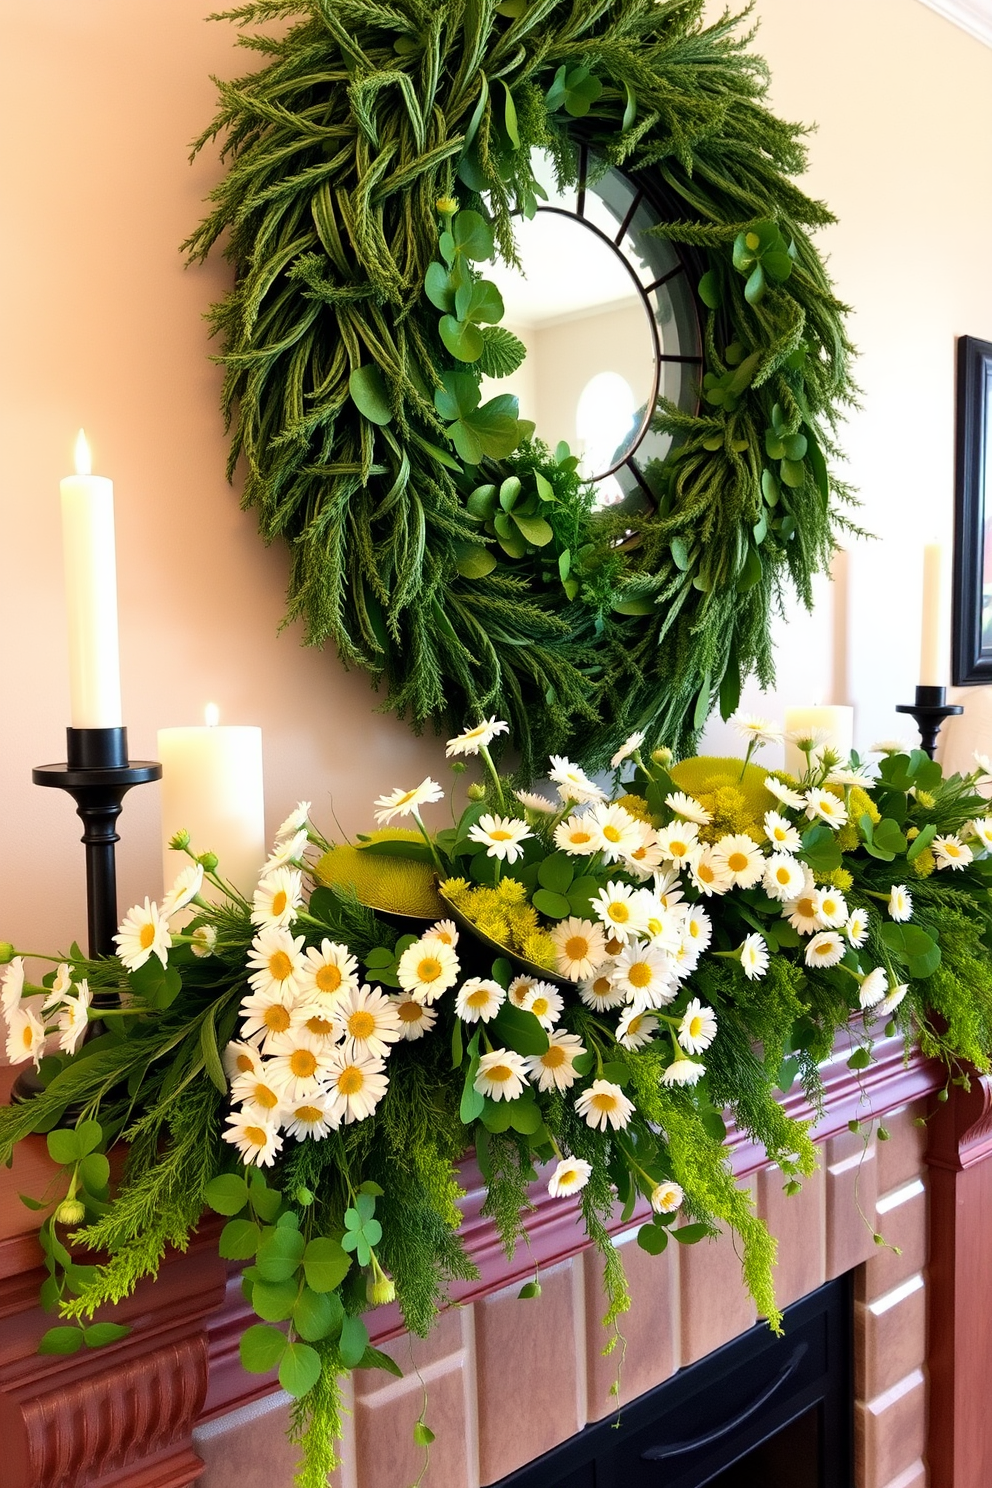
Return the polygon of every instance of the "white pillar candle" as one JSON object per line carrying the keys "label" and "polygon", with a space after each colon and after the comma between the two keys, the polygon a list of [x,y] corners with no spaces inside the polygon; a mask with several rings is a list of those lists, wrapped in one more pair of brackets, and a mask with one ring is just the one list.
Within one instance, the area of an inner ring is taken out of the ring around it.
{"label": "white pillar candle", "polygon": [[90,474],[90,450],[80,429],[75,452],[76,473],[60,482],[66,602],[68,624],[71,725],[76,729],[117,727],[122,724],[118,635],[113,487],[111,480]]}
{"label": "white pillar candle", "polygon": [[257,727],[218,726],[216,709],[207,708],[207,726],[166,728],[158,731],[158,756],[163,768],[162,791],[163,862],[166,889],[189,860],[186,855],[169,849],[169,840],[180,830],[188,831],[193,853],[213,852],[218,857],[218,874],[250,897],[266,855],[261,730]]}
{"label": "white pillar candle", "polygon": [[806,772],[806,755],[790,740],[787,735],[796,734],[816,737],[834,750],[845,760],[849,757],[853,744],[853,707],[841,705],[820,705],[822,706],[788,707],[785,711],[785,731],[787,736],[785,748],[785,769],[790,775],[799,776]]}
{"label": "white pillar candle", "polygon": [[919,681],[922,686],[945,686],[949,679],[949,608],[946,602],[947,580],[944,547],[934,541],[925,545],[923,555],[923,590]]}

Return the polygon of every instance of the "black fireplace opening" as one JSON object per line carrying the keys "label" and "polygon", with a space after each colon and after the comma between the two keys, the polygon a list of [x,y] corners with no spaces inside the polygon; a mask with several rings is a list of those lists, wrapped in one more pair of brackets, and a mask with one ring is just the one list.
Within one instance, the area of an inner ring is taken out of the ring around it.
{"label": "black fireplace opening", "polygon": [[622,1408],[617,1415],[591,1425],[550,1452],[500,1481],[496,1488],[850,1488],[853,1476],[853,1301],[850,1275],[831,1282],[785,1310],[783,1335],[777,1338],[762,1323]]}

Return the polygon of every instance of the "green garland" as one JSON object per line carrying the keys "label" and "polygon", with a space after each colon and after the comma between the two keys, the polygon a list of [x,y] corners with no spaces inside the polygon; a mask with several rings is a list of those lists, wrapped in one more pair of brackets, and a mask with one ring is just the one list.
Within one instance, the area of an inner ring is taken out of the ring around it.
{"label": "green garland", "polygon": [[[562,749],[599,764],[634,727],[687,749],[716,702],[729,717],[747,675],[772,680],[769,616],[791,583],[808,606],[813,575],[828,561],[845,491],[827,473],[835,421],[852,394],[843,314],[808,232],[834,220],[791,181],[806,165],[801,127],[778,121],[764,106],[767,72],[730,14],[704,28],[703,1],[492,0],[256,0],[224,15],[242,26],[293,21],[278,35],[242,33],[238,41],[262,57],[261,69],[220,87],[221,109],[195,148],[219,137],[230,169],[213,194],[213,210],[185,246],[199,260],[225,235],[236,285],[212,313],[226,374],[222,405],[233,430],[228,474],[245,458],[244,506],[256,508],[263,539],[285,538],[292,554],[288,618],[303,620],[307,644],[333,640],[344,663],[367,668],[393,708],[416,726],[495,713],[510,720],[524,766]],[[531,173],[531,150],[550,151],[562,185],[576,182],[582,143],[599,167],[651,174],[675,204],[675,219],[655,229],[699,257],[706,318],[701,412],[693,415],[660,401],[654,426],[675,436],[671,454],[647,470],[654,510],[595,513],[565,449],[551,456],[505,394],[479,408],[479,378],[512,372],[524,349],[498,322],[503,306],[477,267],[494,255],[514,261],[513,211],[532,214],[541,193]],[[522,469],[541,473],[520,527],[506,511],[479,515],[478,489],[500,491]]]}

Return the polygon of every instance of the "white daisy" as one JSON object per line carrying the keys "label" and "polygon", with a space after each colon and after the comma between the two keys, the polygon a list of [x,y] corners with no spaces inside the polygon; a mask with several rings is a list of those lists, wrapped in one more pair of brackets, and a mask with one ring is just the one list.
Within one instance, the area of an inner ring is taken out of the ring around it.
{"label": "white daisy", "polygon": [[262,928],[278,927],[287,929],[295,920],[302,897],[302,875],[300,871],[282,867],[276,869],[260,881],[254,892],[251,919],[252,923]]}
{"label": "white daisy", "polygon": [[586,1185],[593,1170],[591,1164],[585,1160],[577,1158],[566,1158],[560,1160],[548,1183],[548,1194],[553,1197],[567,1197],[579,1191]]}
{"label": "white daisy", "polygon": [[310,1000],[325,1000],[327,1006],[332,1008],[339,998],[358,985],[358,962],[345,945],[324,937],[319,947],[309,947],[296,979],[301,997]]}
{"label": "white daisy", "polygon": [[632,1051],[650,1043],[659,1026],[657,1018],[647,1011],[639,1011],[634,1007],[628,1007],[620,1018],[616,1033],[617,1044]]}
{"label": "white daisy", "polygon": [[589,856],[597,851],[597,837],[591,823],[586,816],[573,814],[565,821],[560,823],[555,827],[554,840],[556,847],[567,854],[575,856]]}
{"label": "white daisy", "polygon": [[349,1058],[343,1048],[333,1056],[327,1075],[328,1107],[328,1120],[336,1129],[342,1122],[346,1124],[365,1119],[372,1114],[389,1086],[383,1059],[371,1055],[361,1054]]}
{"label": "white daisy", "polygon": [[767,945],[763,937],[756,932],[747,936],[741,947],[740,953],[741,967],[749,981],[762,978],[768,970],[769,956]]}
{"label": "white daisy", "polygon": [[172,943],[167,921],[160,915],[157,905],[145,898],[143,906],[135,906],[130,910],[113,938],[117,945],[117,956],[128,971],[136,971],[146,963],[154,953],[159,959],[163,966],[167,966],[167,952]]}
{"label": "white daisy", "polygon": [[381,825],[388,824],[396,818],[409,815],[422,805],[437,802],[444,797],[444,788],[428,776],[420,785],[409,790],[396,788],[389,794],[377,798],[373,805],[382,808],[375,812],[375,820]]}
{"label": "white daisy", "polygon": [[280,867],[291,866],[301,867],[304,854],[309,842],[309,832],[304,828],[292,836],[276,842],[266,861],[263,872],[263,876]]}
{"label": "white daisy", "polygon": [[829,886],[818,889],[815,896],[817,912],[825,928],[838,929],[846,925],[849,915],[847,904],[841,892]]}
{"label": "white daisy", "polygon": [[19,1006],[21,1001],[25,978],[24,964],[22,956],[16,956],[10,961],[5,969],[2,988],[0,995],[0,1005],[5,1016],[9,1017]]}
{"label": "white daisy", "polygon": [[888,755],[902,753],[909,753],[911,747],[902,739],[884,739],[875,742],[870,747],[870,752]]}
{"label": "white daisy", "polygon": [[675,906],[683,903],[684,897],[679,871],[676,867],[671,867],[666,870],[654,872],[653,889],[655,899],[664,911],[672,910]]}
{"label": "white daisy", "polygon": [[509,732],[509,724],[499,720],[494,715],[446,742],[446,758],[465,755],[477,755],[482,748],[487,748],[498,735]]}
{"label": "white daisy", "polygon": [[243,1041],[230,1041],[222,1052],[222,1060],[225,1072],[231,1081],[242,1075],[258,1074],[262,1070],[263,1060],[256,1044]]}
{"label": "white daisy", "polygon": [[193,929],[190,935],[190,947],[192,952],[196,957],[204,959],[213,955],[217,944],[218,934],[216,927],[209,924],[204,924]]}
{"label": "white daisy", "polygon": [[821,931],[814,935],[806,945],[804,956],[807,966],[833,967],[841,960],[845,952],[844,938],[836,931]]}
{"label": "white daisy", "polygon": [[278,1123],[282,1113],[282,1090],[276,1078],[273,1062],[268,1060],[263,1062],[258,1072],[240,1074],[231,1082],[231,1099],[237,1101],[246,1109],[270,1123]]}
{"label": "white daisy", "polygon": [[682,1188],[676,1183],[672,1181],[664,1181],[654,1187],[650,1196],[651,1207],[656,1213],[665,1214],[676,1212],[681,1206],[684,1196]]}
{"label": "white daisy", "polygon": [[[43,1011],[48,1012],[59,1006],[67,997],[71,989],[74,972],[72,967],[67,963],[60,963],[47,995],[43,1003]],[[23,963],[20,975],[20,982],[17,989],[17,995],[12,1004],[19,1000],[23,983]],[[6,987],[0,998],[0,1002],[4,1007],[5,1012]]]}
{"label": "white daisy", "polygon": [[229,1129],[222,1133],[222,1138],[236,1146],[244,1162],[261,1166],[271,1166],[282,1145],[282,1138],[275,1126],[267,1122],[254,1111],[244,1110],[230,1114],[226,1119]]}
{"label": "white daisy", "polygon": [[877,1006],[879,1015],[887,1017],[898,1007],[905,997],[908,991],[908,984],[897,984]]}
{"label": "white daisy", "polygon": [[797,828],[782,815],[775,811],[768,811],[764,818],[764,828],[767,837],[777,852],[796,854],[801,846],[801,837]]}
{"label": "white daisy", "polygon": [[605,862],[610,863],[627,856],[641,844],[640,825],[623,806],[616,804],[598,804],[588,814],[588,821],[596,836],[598,850],[602,851]]}
{"label": "white daisy", "polygon": [[683,938],[694,946],[701,953],[709,946],[712,936],[712,921],[704,909],[697,905],[690,908],[683,922]]}
{"label": "white daisy", "polygon": [[932,846],[938,870],[949,868],[956,871],[965,868],[973,859],[973,853],[971,848],[965,844],[956,833],[933,837]]}
{"label": "white daisy", "polygon": [[260,931],[252,941],[248,959],[249,983],[257,993],[278,992],[281,1000],[288,1001],[297,997],[301,991],[306,962],[303,954],[304,936],[294,938],[288,929],[281,928],[267,928]]}
{"label": "white daisy", "polygon": [[[275,1036],[271,1043],[270,1057],[266,1062],[266,1072],[274,1087],[282,1093],[287,1102],[296,1102],[306,1100],[322,1088],[337,1050],[326,1041],[302,1028],[291,1028],[287,1033]],[[380,1053],[379,1047],[369,1052]],[[362,1043],[362,1052],[366,1052],[366,1045]]]}
{"label": "white daisy", "polygon": [[749,746],[756,747],[781,743],[783,735],[782,729],[773,722],[752,714],[743,714],[733,718],[734,727]]}
{"label": "white daisy", "polygon": [[340,1042],[343,1031],[334,1008],[324,1000],[317,1001],[302,999],[290,1009],[291,1029],[303,1031],[319,1041],[322,1048],[332,1048]]}
{"label": "white daisy", "polygon": [[616,1131],[625,1128],[634,1112],[634,1105],[624,1094],[620,1086],[604,1079],[597,1079],[577,1097],[575,1104],[577,1114],[583,1118],[591,1128],[605,1130],[609,1124]]}
{"label": "white daisy", "polygon": [[307,1139],[321,1140],[334,1128],[330,1119],[328,1098],[321,1092],[308,1097],[305,1101],[290,1105],[284,1116],[284,1130],[286,1135],[295,1137],[299,1141]]}
{"label": "white daisy", "polygon": [[770,856],[764,866],[763,887],[769,896],[783,902],[789,902],[802,892],[805,882],[803,866],[789,852],[777,851]]}
{"label": "white daisy", "polygon": [[557,1090],[562,1091],[570,1087],[577,1077],[573,1062],[587,1052],[579,1037],[556,1029],[549,1036],[548,1048],[543,1053],[526,1057],[525,1064],[530,1078],[541,1091]]}
{"label": "white daisy", "polygon": [[773,776],[769,776],[764,779],[764,788],[777,798],[780,802],[794,810],[803,810],[807,804],[805,797],[793,788]]}
{"label": "white daisy", "polygon": [[393,995],[389,1000],[395,1009],[402,1039],[414,1041],[422,1037],[433,1028],[437,1017],[436,1011],[407,993]]}
{"label": "white daisy", "polygon": [[460,971],[459,959],[451,945],[432,933],[411,944],[401,955],[397,969],[397,975],[401,988],[426,1003],[432,1003],[457,982]]}
{"label": "white daisy", "polygon": [[675,1059],[663,1072],[661,1078],[663,1084],[671,1086],[693,1086],[705,1075],[705,1067],[702,1063],[686,1058]]}
{"label": "white daisy", "polygon": [[609,881],[592,901],[591,908],[600,920],[610,931],[612,936],[625,943],[631,935],[638,935],[646,931],[648,916],[645,906],[631,887],[621,881]]}
{"label": "white daisy", "polygon": [[527,998],[532,989],[539,985],[539,979],[532,976],[522,975],[515,978],[510,984],[507,994],[508,999],[515,1007],[525,1008]]}
{"label": "white daisy", "polygon": [[892,885],[888,902],[888,913],[893,920],[900,922],[910,920],[912,913],[912,897],[903,884]]}
{"label": "white daisy", "polygon": [[650,824],[638,821],[637,826],[638,839],[635,845],[629,849],[624,858],[625,867],[639,878],[643,879],[660,868],[664,860],[664,855],[658,842],[658,834]]}
{"label": "white daisy", "polygon": [[275,841],[280,842],[293,837],[307,826],[311,805],[311,801],[300,801],[295,808],[285,819],[278,828],[275,835]]}
{"label": "white daisy", "polygon": [[637,1011],[645,1011],[666,1006],[674,999],[676,989],[671,960],[664,950],[651,943],[645,944],[635,943],[626,945],[616,961],[613,977],[614,986]]}
{"label": "white daisy", "polygon": [[698,964],[701,954],[691,942],[683,938],[678,947],[672,952],[672,974],[677,982],[684,982],[691,974]]}
{"label": "white daisy", "polygon": [[783,913],[792,927],[802,934],[810,934],[824,928],[823,923],[819,915],[817,893],[811,874],[805,882],[802,893],[784,906]]}
{"label": "white daisy", "polygon": [[698,998],[693,998],[687,1005],[677,1032],[678,1041],[688,1054],[697,1054],[703,1052],[714,1040],[717,1030],[717,1019],[712,1009],[702,1004]]}
{"label": "white daisy", "polygon": [[505,1000],[506,995],[503,988],[494,980],[476,977],[468,979],[463,985],[458,994],[455,1007],[456,1014],[466,1022],[489,1021],[494,1017]]}
{"label": "white daisy", "polygon": [[58,1019],[59,1049],[72,1056],[76,1053],[88,1026],[88,1010],[92,1001],[92,997],[87,980],[83,979],[76,986],[76,996],[67,998]]}
{"label": "white daisy", "polygon": [[357,988],[350,988],[336,1004],[334,1010],[344,1035],[343,1052],[346,1058],[358,1060],[370,1056],[385,1058],[390,1052],[389,1045],[398,1041],[401,1036],[398,1016],[388,997],[377,988],[363,985]]}
{"label": "white daisy", "polygon": [[829,736],[825,730],[818,728],[801,728],[789,731],[784,736],[787,741],[794,744],[804,753],[812,754],[822,745],[826,743]]}
{"label": "white daisy", "polygon": [[644,929],[642,933],[658,948],[670,951],[676,950],[683,940],[684,907],[676,902],[669,909],[652,889],[643,888],[635,891],[634,900],[644,917]]}
{"label": "white daisy", "polygon": [[459,932],[453,920],[443,920],[434,923],[423,938],[434,938],[453,949],[457,946],[459,938]]}
{"label": "white daisy", "polygon": [[698,801],[693,797],[681,791],[677,791],[665,798],[665,805],[677,815],[682,818],[700,826],[707,825],[712,821],[712,814]]}
{"label": "white daisy", "polygon": [[606,958],[605,936],[601,927],[589,920],[572,916],[562,921],[550,932],[557,952],[558,968],[562,975],[573,981],[579,982],[585,980],[594,974]]}
{"label": "white daisy", "polygon": [[550,761],[552,767],[549,773],[549,779],[558,785],[560,798],[564,801],[574,801],[580,804],[600,802],[607,799],[606,793],[590,779],[588,775],[578,766],[573,764],[565,757],[552,755]]}
{"label": "white daisy", "polygon": [[532,1013],[545,1030],[550,1030],[559,1021],[564,1005],[564,1001],[560,993],[549,983],[540,981],[534,984],[521,1005],[523,1009]]}
{"label": "white daisy", "polygon": [[845,931],[849,944],[856,949],[863,945],[867,936],[869,918],[867,912],[860,908],[856,908],[851,911],[845,927]]}
{"label": "white daisy", "polygon": [[851,787],[870,788],[876,783],[875,778],[864,769],[855,769],[849,763],[845,766],[838,766],[831,769],[827,775],[825,783]]}
{"label": "white daisy", "polygon": [[889,985],[888,972],[884,967],[876,967],[865,976],[860,983],[859,1002],[862,1009],[867,1009],[873,1007],[883,1000],[887,993]]}
{"label": "white daisy", "polygon": [[526,822],[521,820],[487,813],[480,818],[479,822],[472,826],[468,834],[469,839],[487,847],[487,856],[513,864],[523,856],[522,842],[534,836]]}
{"label": "white daisy", "polygon": [[721,896],[729,891],[733,886],[733,880],[723,864],[717,861],[712,847],[708,845],[689,862],[689,869],[693,885],[700,893],[707,897],[711,895]]}
{"label": "white daisy", "polygon": [[846,824],[848,820],[848,812],[845,803],[826,789],[812,788],[805,793],[806,815],[809,819],[820,819],[832,828],[837,829]]}
{"label": "white daisy", "polygon": [[555,815],[558,809],[558,805],[540,793],[517,790],[515,794],[517,800],[527,809],[542,814]]}
{"label": "white daisy", "polygon": [[679,820],[658,831],[657,844],[664,858],[671,861],[680,868],[687,864],[698,850],[698,828],[695,822]]}
{"label": "white daisy", "polygon": [[200,863],[192,863],[181,871],[164,897],[160,911],[163,917],[168,918],[187,906],[200,891],[203,883],[204,869]]}
{"label": "white daisy", "polygon": [[760,881],[764,873],[765,859],[759,847],[746,834],[729,834],[719,839],[713,850],[713,858],[716,866],[724,871],[734,886],[743,889],[751,888]]}
{"label": "white daisy", "polygon": [[968,825],[971,835],[975,837],[987,851],[992,849],[992,817],[985,816],[974,820]]}
{"label": "white daisy", "polygon": [[579,987],[580,1000],[595,1011],[607,1011],[620,1006],[626,1002],[626,994],[614,984],[611,964],[601,969],[598,973],[582,981]]}
{"label": "white daisy", "polygon": [[526,1063],[522,1055],[505,1048],[500,1048],[480,1057],[474,1084],[475,1091],[494,1100],[513,1100],[522,1094],[528,1083],[526,1073]]}
{"label": "white daisy", "polygon": [[7,1014],[6,1056],[11,1065],[33,1060],[37,1068],[44,1052],[45,1042],[45,1027],[30,1004],[27,1000]]}
{"label": "white daisy", "polygon": [[635,754],[643,745],[645,738],[645,732],[639,730],[630,734],[624,743],[614,754],[611,758],[610,763],[612,769],[616,769],[628,758]]}
{"label": "white daisy", "polygon": [[288,1031],[292,1025],[292,1008],[296,999],[294,993],[286,991],[277,984],[262,991],[257,991],[244,998],[240,1006],[240,1014],[244,1021],[241,1028],[242,1039],[247,1041],[260,1034],[263,1038],[262,1049],[266,1053],[273,1037]]}
{"label": "white daisy", "polygon": [[979,787],[987,788],[992,786],[992,762],[988,755],[975,751],[973,756],[978,768],[976,775],[975,784]]}

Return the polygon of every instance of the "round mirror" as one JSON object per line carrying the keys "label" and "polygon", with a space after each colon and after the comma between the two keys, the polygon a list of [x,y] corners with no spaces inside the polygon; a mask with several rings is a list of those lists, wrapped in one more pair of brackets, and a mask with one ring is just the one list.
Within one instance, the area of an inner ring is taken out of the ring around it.
{"label": "round mirror", "polygon": [[562,191],[556,184],[552,159],[539,151],[532,162],[545,198],[531,218],[517,217],[515,231],[520,268],[498,262],[487,271],[501,291],[505,306],[504,325],[524,343],[528,356],[517,372],[486,391],[516,393],[522,418],[534,420],[539,437],[553,447],[563,439],[580,458],[582,474],[599,483],[599,505],[614,503],[638,488],[650,490],[650,464],[665,457],[672,439],[650,428],[659,395],[684,408],[694,408],[702,341],[688,260],[655,231],[665,216],[643,187],[616,169],[605,169],[583,151],[577,186]]}

